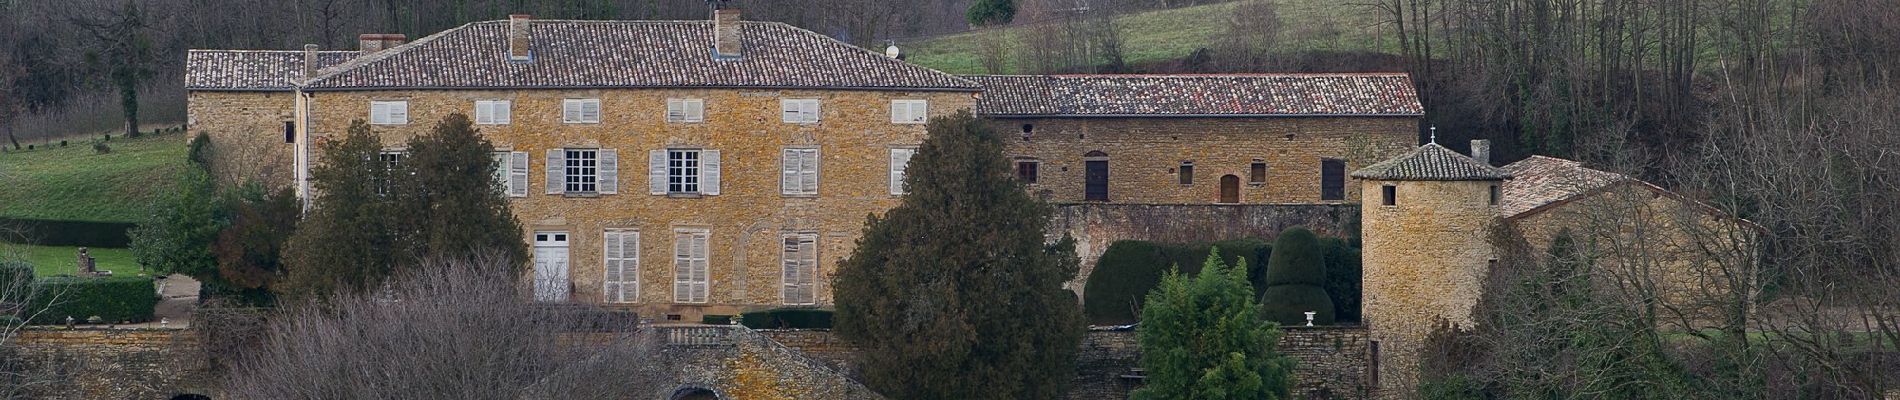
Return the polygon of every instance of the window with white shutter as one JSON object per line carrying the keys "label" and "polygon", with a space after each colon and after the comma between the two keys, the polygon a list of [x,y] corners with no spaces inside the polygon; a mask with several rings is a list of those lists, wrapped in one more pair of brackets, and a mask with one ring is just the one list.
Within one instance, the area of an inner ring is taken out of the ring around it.
{"label": "window with white shutter", "polygon": [[782,297],[785,305],[810,305],[815,304],[817,265],[816,233],[788,233],[783,236],[782,259]]}
{"label": "window with white shutter", "polygon": [[478,125],[505,125],[511,123],[511,102],[507,100],[477,100],[475,104],[474,123]]}
{"label": "window with white shutter", "polygon": [[889,186],[891,195],[901,195],[907,193],[906,178],[906,172],[907,166],[917,149],[909,148],[895,148],[890,150],[890,175]]}
{"label": "window with white shutter", "polygon": [[564,185],[563,192],[568,193],[599,193],[599,160],[600,152],[596,149],[564,149]]}
{"label": "window with white shutter", "polygon": [[667,149],[667,194],[699,194],[701,190],[701,151],[697,149]]}
{"label": "window with white shutter", "polygon": [[782,194],[789,195],[816,195],[818,191],[818,175],[819,149],[813,148],[785,148],[782,152],[782,169],[781,180]]}
{"label": "window with white shutter", "polygon": [[604,232],[604,245],[603,254],[605,277],[604,276],[603,298],[607,303],[626,303],[637,302],[639,295],[639,232],[631,230],[609,229]]}
{"label": "window with white shutter", "polygon": [[588,123],[600,123],[600,116],[601,104],[599,99],[564,99],[562,103],[563,107],[563,122],[571,124]]}
{"label": "window with white shutter", "polygon": [[514,197],[525,197],[528,195],[529,175],[529,160],[527,152],[509,152],[508,177],[508,181],[507,185],[509,196]]}
{"label": "window with white shutter", "polygon": [[927,100],[893,100],[891,103],[891,122],[898,124],[922,124],[926,122],[928,117],[927,107]]}
{"label": "window with white shutter", "polygon": [[782,113],[782,121],[788,123],[814,123],[819,122],[820,110],[820,99],[781,99]]}
{"label": "window with white shutter", "polygon": [[408,123],[407,101],[372,101],[370,112],[370,123],[376,125],[400,125]]}
{"label": "window with white shutter", "polygon": [[708,250],[709,232],[705,230],[679,230],[675,232],[674,277],[674,303],[708,303]]}
{"label": "window with white shutter", "polygon": [[666,121],[672,123],[692,123],[703,122],[704,118],[704,99],[668,99]]}
{"label": "window with white shutter", "polygon": [[493,173],[493,177],[496,186],[500,189],[502,196],[506,197],[510,191],[510,152],[504,151],[496,151],[491,153],[491,161],[494,169]]}

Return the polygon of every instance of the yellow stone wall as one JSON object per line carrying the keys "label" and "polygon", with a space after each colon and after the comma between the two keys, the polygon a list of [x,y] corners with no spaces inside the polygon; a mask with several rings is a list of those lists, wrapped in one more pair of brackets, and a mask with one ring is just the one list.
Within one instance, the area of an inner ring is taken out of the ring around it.
{"label": "yellow stone wall", "polygon": [[[889,149],[920,144],[926,135],[925,125],[890,123],[891,99],[928,99],[931,117],[969,109],[975,101],[971,93],[819,90],[657,89],[604,89],[600,90],[410,91],[315,92],[312,98],[312,134],[318,142],[343,134],[352,120],[367,119],[371,100],[408,100],[409,125],[372,127],[391,149],[452,113],[472,114],[475,100],[512,100],[512,124],[478,126],[480,133],[501,149],[530,153],[529,197],[510,199],[524,227],[524,241],[535,231],[568,231],[573,301],[595,303],[603,301],[602,235],[605,229],[634,229],[640,231],[640,302],[626,306],[657,318],[674,313],[687,322],[697,322],[702,314],[726,314],[781,305],[781,234],[789,232],[815,232],[820,235],[817,301],[821,306],[830,304],[829,277],[853,247],[867,215],[893,208],[898,200],[888,189]],[[646,168],[648,150],[685,145],[722,151],[722,194],[699,197],[649,196]],[[594,147],[619,150],[619,193],[580,198],[545,194],[545,150],[566,147]],[[677,229],[709,229],[709,303],[673,304],[673,232]],[[820,147],[820,186],[817,197],[788,197],[780,192],[780,150],[788,145]],[[810,125],[781,122],[781,98],[822,98],[821,122]],[[561,101],[567,98],[601,98],[600,124],[562,124]],[[665,123],[665,104],[668,97],[705,99],[705,123]]]}
{"label": "yellow stone wall", "polygon": [[287,91],[275,92],[193,91],[188,93],[187,130],[193,136],[201,132],[209,135],[213,146],[211,167],[213,175],[226,184],[254,180],[276,187],[286,187],[293,178],[293,144],[285,142],[284,124],[294,119],[294,93]]}
{"label": "yellow stone wall", "polygon": [[[1435,319],[1442,318],[1464,326],[1472,326],[1471,311],[1481,292],[1489,261],[1494,258],[1486,233],[1498,213],[1498,207],[1489,203],[1489,189],[1497,181],[1388,181],[1367,180],[1361,181],[1362,207],[1364,317],[1371,339],[1378,342],[1380,354],[1377,371],[1382,398],[1402,398],[1415,389],[1419,350]],[[1395,185],[1396,205],[1382,205],[1382,185]]]}
{"label": "yellow stone wall", "polygon": [[[1051,202],[1084,202],[1084,154],[1095,150],[1109,154],[1109,202],[1137,204],[1212,204],[1218,202],[1221,176],[1233,174],[1240,180],[1240,204],[1271,204],[1356,203],[1358,187],[1346,176],[1344,199],[1336,201],[1321,201],[1321,158],[1346,159],[1345,173],[1404,153],[1416,145],[1417,117],[1191,118],[1000,118],[992,122],[1008,141],[1008,157],[1040,161],[1038,182],[1028,188]],[[1250,184],[1250,166],[1256,159],[1268,164],[1265,184]],[[1183,160],[1195,163],[1192,185],[1181,185],[1176,171]],[[1027,140],[1022,135],[1023,125],[1034,126]]]}

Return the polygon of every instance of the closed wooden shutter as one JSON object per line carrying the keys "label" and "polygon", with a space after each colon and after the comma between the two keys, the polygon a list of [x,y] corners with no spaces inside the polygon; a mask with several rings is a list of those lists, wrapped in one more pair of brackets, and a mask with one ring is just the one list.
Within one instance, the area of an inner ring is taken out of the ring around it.
{"label": "closed wooden shutter", "polygon": [[617,149],[599,149],[598,172],[598,192],[602,194],[617,194],[618,184],[618,172]]}
{"label": "closed wooden shutter", "polygon": [[651,150],[649,153],[648,175],[649,181],[649,193],[652,195],[664,195],[668,193],[667,160],[667,152],[664,150]]}
{"label": "closed wooden shutter", "polygon": [[509,173],[509,195],[513,197],[525,197],[528,195],[529,167],[529,160],[527,152],[510,152]]}
{"label": "closed wooden shutter", "polygon": [[700,122],[704,121],[704,99],[690,99],[685,101],[685,120],[688,122]]}
{"label": "closed wooden shutter", "polygon": [[563,149],[546,149],[546,154],[544,167],[546,171],[545,176],[546,180],[545,187],[547,194],[560,194],[564,193],[565,168],[565,154]]}
{"label": "closed wooden shutter", "polygon": [[799,170],[802,162],[799,156],[799,149],[786,148],[782,152],[781,190],[782,194],[798,194],[802,193],[801,183],[799,179]]}
{"label": "closed wooden shutter", "polygon": [[796,233],[785,235],[782,250],[782,301],[788,305],[807,305],[815,303],[816,261],[816,234],[806,233]]}
{"label": "closed wooden shutter", "polygon": [[706,149],[701,152],[700,185],[701,193],[707,195],[719,195],[721,191],[721,154],[719,150]]}
{"label": "closed wooden shutter", "polygon": [[905,185],[907,165],[914,154],[915,149],[892,149],[890,160],[890,181],[889,179],[890,194],[895,195],[901,195],[907,192]]}
{"label": "closed wooden shutter", "polygon": [[596,98],[582,101],[581,110],[581,118],[582,122],[592,123],[596,123],[600,121],[600,102]]}
{"label": "closed wooden shutter", "polygon": [[568,123],[576,123],[581,122],[580,101],[573,99],[567,99],[562,102],[563,110],[563,122]]}
{"label": "closed wooden shutter", "polygon": [[638,300],[639,286],[639,232],[609,230],[604,235],[604,250],[605,270],[603,297],[609,302],[634,302]]}

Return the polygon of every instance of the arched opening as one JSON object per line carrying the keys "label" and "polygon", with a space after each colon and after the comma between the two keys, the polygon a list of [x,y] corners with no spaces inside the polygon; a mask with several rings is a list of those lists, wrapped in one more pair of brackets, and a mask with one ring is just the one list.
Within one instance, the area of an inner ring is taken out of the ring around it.
{"label": "arched opening", "polygon": [[1109,201],[1108,184],[1109,173],[1108,168],[1108,155],[1104,152],[1098,150],[1089,152],[1084,155],[1085,167],[1085,201]]}
{"label": "arched opening", "polygon": [[1219,203],[1230,204],[1236,204],[1240,202],[1240,180],[1237,175],[1229,174],[1221,177],[1220,182]]}
{"label": "arched opening", "polygon": [[669,400],[718,400],[722,398],[715,392],[709,389],[693,387],[679,389],[671,396]]}
{"label": "arched opening", "polygon": [[185,394],[179,394],[174,396],[169,399],[171,400],[211,400],[211,397],[205,395],[197,394],[187,393]]}

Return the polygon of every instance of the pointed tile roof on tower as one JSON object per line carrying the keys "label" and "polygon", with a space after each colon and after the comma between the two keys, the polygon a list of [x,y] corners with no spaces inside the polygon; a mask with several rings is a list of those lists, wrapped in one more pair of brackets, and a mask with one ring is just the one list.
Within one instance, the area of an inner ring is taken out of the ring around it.
{"label": "pointed tile roof on tower", "polygon": [[1457,153],[1434,142],[1422,146],[1406,154],[1368,166],[1350,174],[1356,178],[1382,180],[1434,180],[1441,181],[1464,180],[1506,180],[1512,178],[1511,172],[1485,164],[1465,155]]}

